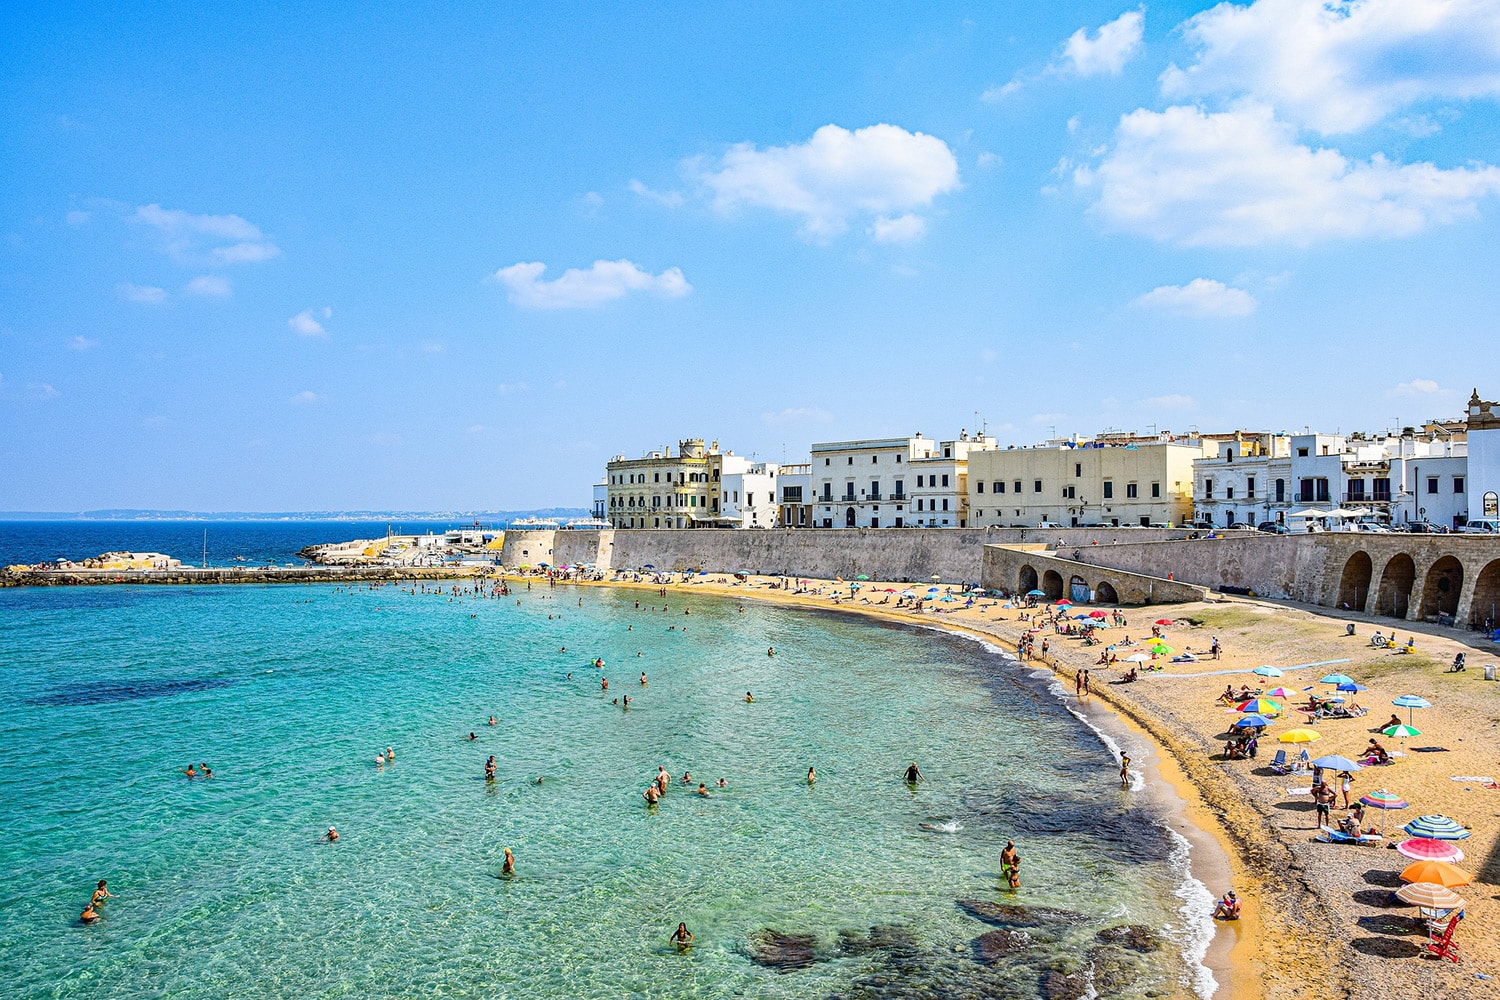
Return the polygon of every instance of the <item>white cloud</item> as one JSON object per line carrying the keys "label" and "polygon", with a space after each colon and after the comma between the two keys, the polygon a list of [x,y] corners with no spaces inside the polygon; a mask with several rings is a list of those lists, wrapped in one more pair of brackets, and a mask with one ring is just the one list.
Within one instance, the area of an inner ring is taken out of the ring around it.
{"label": "white cloud", "polygon": [[1094,211],[1113,227],[1187,245],[1251,245],[1280,242],[1304,245],[1324,239],[1403,236],[1477,212],[1477,200],[1500,191],[1500,169],[1488,165],[1443,170],[1430,163],[1398,165],[1377,154],[1367,161],[1352,161],[1333,149],[1312,149],[1296,142],[1294,127],[1277,120],[1269,106],[1246,104],[1225,112],[1209,113],[1197,107],[1176,106],[1157,113],[1142,108],[1121,117],[1114,144],[1097,168],[1077,168],[1073,178],[1081,187],[1098,190]]}
{"label": "white cloud", "polygon": [[467,431],[470,434],[480,434],[486,431],[486,426],[482,424],[473,424],[468,426]]}
{"label": "white cloud", "polygon": [[158,203],[138,207],[133,216],[135,220],[150,226],[158,231],[168,252],[176,258],[186,261],[207,259],[224,264],[259,262],[279,255],[281,251],[257,226],[237,215],[198,215],[175,209],[164,209]]}
{"label": "white cloud", "polygon": [[1146,399],[1144,402],[1147,407],[1158,409],[1190,409],[1197,406],[1196,400],[1191,396],[1180,394],[1170,394]]}
{"label": "white cloud", "polygon": [[664,298],[680,298],[693,291],[679,267],[671,267],[656,276],[623,259],[616,261],[596,260],[589,269],[571,268],[552,281],[540,280],[547,266],[537,262],[522,262],[497,270],[492,278],[508,289],[510,302],[524,308],[541,309],[596,308],[633,292],[644,292]]}
{"label": "white cloud", "polygon": [[851,218],[900,215],[928,207],[937,196],[960,187],[958,164],[948,144],[936,137],[886,124],[879,124],[851,131],[832,124],[819,128],[807,142],[760,149],[749,143],[737,144],[716,161],[691,164],[701,182],[712,193],[714,206],[726,214],[744,206],[761,207],[801,217],[803,235],[824,240],[846,231]]}
{"label": "white cloud", "polygon": [[525,392],[529,390],[529,385],[523,381],[518,383],[502,383],[497,386],[497,390],[501,395],[506,395]]}
{"label": "white cloud", "polygon": [[65,220],[68,225],[76,227],[84,225],[91,219],[91,213],[83,210],[73,210],[66,213]]}
{"label": "white cloud", "polygon": [[67,341],[66,345],[69,350],[83,352],[98,346],[99,342],[80,335],[76,335]]}
{"label": "white cloud", "polygon": [[427,341],[421,344],[421,352],[431,354],[445,354],[447,349],[444,343],[436,341]]}
{"label": "white cloud", "polygon": [[46,400],[56,398],[61,394],[51,384],[43,382],[36,382],[34,383],[29,383],[26,388],[27,393],[31,398],[39,400]]}
{"label": "white cloud", "polygon": [[976,161],[977,166],[982,169],[991,169],[999,166],[1003,164],[1003,158],[998,154],[989,151],[985,151],[978,154]]}
{"label": "white cloud", "polygon": [[1213,279],[1197,278],[1181,286],[1160,286],[1134,300],[1133,304],[1139,307],[1155,309],[1181,316],[1222,318],[1244,316],[1254,312],[1258,304],[1255,298],[1243,290],[1230,287]]}
{"label": "white cloud", "polygon": [[193,279],[184,286],[183,293],[189,295],[205,297],[226,297],[231,295],[233,290],[229,280],[220,276],[210,275],[204,275]]}
{"label": "white cloud", "polygon": [[311,405],[319,402],[322,399],[317,394],[309,390],[303,390],[290,397],[290,402],[297,405]]}
{"label": "white cloud", "polygon": [[980,99],[987,103],[999,103],[1020,89],[1023,85],[1022,78],[1018,77],[1002,85],[989,87],[981,93]]}
{"label": "white cloud", "polygon": [[866,232],[877,242],[883,244],[915,241],[922,238],[926,231],[926,223],[923,218],[914,214],[909,213],[893,218],[879,216],[873,222]]}
{"label": "white cloud", "polygon": [[1161,75],[1162,92],[1172,99],[1212,96],[1253,99],[1274,105],[1283,116],[1328,135],[1361,130],[1418,101],[1500,97],[1500,5],[1490,0],[1356,0],[1350,3],[1321,0],[1259,0],[1246,6],[1222,3],[1187,20],[1180,26],[1188,42],[1197,48],[1196,60],[1184,70],[1172,65]]}
{"label": "white cloud", "polygon": [[637,195],[646,199],[667,207],[680,207],[684,202],[684,196],[678,191],[656,191],[637,179],[631,179],[628,184],[628,189]]}
{"label": "white cloud", "polygon": [[142,286],[129,283],[118,283],[116,287],[117,293],[122,297],[130,301],[143,304],[156,305],[165,302],[169,295],[163,288],[152,286]]}
{"label": "white cloud", "polygon": [[1428,396],[1445,392],[1437,382],[1429,379],[1415,379],[1411,381],[1397,384],[1391,391],[1391,395],[1411,398]]}
{"label": "white cloud", "polygon": [[807,423],[826,423],[832,419],[832,415],[829,411],[819,408],[797,407],[788,407],[779,411],[762,413],[761,418],[766,424],[781,425]]}
{"label": "white cloud", "polygon": [[315,310],[306,309],[287,320],[288,327],[300,335],[306,337],[326,336],[327,332],[319,319],[326,320],[331,318],[332,312],[331,308],[325,307],[315,314]]}
{"label": "white cloud", "polygon": [[1080,28],[1067,40],[1055,68],[1082,77],[1102,75],[1119,76],[1128,61],[1139,51],[1143,35],[1144,16],[1141,10],[1128,11],[1090,34],[1086,28]]}

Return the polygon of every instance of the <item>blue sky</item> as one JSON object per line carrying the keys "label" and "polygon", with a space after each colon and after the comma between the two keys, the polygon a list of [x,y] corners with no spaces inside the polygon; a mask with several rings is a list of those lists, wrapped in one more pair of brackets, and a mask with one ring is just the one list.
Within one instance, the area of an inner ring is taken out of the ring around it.
{"label": "blue sky", "polygon": [[482,508],[584,504],[608,457],[700,435],[761,459],[796,461],[811,441],[987,427],[1008,443],[1105,428],[1374,430],[1459,413],[1472,385],[1494,398],[1500,285],[1500,2],[1475,0],[1259,1],[1253,4],[619,5],[368,4],[354,11],[290,3],[251,14],[124,4],[7,6],[0,25],[0,510],[159,507],[203,509]]}

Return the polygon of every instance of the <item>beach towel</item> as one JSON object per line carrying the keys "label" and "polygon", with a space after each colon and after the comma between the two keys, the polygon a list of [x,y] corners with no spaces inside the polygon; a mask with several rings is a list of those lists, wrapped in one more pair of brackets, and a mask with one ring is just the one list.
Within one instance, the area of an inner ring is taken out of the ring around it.
{"label": "beach towel", "polygon": [[1487,784],[1493,783],[1494,779],[1487,776],[1454,776],[1449,779],[1456,782]]}
{"label": "beach towel", "polygon": [[1305,795],[1309,795],[1313,792],[1311,787],[1305,788],[1285,788],[1285,794],[1298,796]]}
{"label": "beach towel", "polygon": [[1422,753],[1443,752],[1449,752],[1448,748],[1437,746],[1430,746],[1426,747],[1412,747],[1412,752]]}

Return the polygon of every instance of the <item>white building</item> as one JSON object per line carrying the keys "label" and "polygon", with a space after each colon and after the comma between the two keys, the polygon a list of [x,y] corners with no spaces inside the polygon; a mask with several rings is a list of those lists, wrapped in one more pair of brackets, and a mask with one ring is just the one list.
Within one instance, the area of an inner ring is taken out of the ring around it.
{"label": "white building", "polygon": [[816,443],[811,446],[811,481],[815,489],[813,518],[816,526],[828,528],[879,527],[902,527],[908,523],[908,483],[914,479],[909,467],[913,458],[930,455],[936,444],[919,433],[911,437]]}
{"label": "white building", "polygon": [[1468,404],[1467,421],[1468,465],[1467,519],[1500,519],[1500,402],[1481,400],[1475,389]]}
{"label": "white building", "polygon": [[779,466],[773,463],[752,463],[731,454],[725,456],[719,484],[720,500],[717,522],[721,526],[739,528],[774,528],[778,521],[778,482]]}
{"label": "white building", "polygon": [[810,464],[782,465],[778,468],[777,485],[779,496],[778,527],[808,527],[813,525],[813,497],[814,493]]}
{"label": "white building", "polygon": [[957,439],[939,442],[933,450],[910,459],[910,496],[906,524],[921,527],[969,527],[968,471],[970,452],[995,450],[997,442],[982,432],[971,438],[964,430]]}
{"label": "white building", "polygon": [[594,484],[592,499],[592,517],[598,520],[606,520],[608,516],[608,504],[609,496],[608,481]]}
{"label": "white building", "polygon": [[1193,520],[1200,525],[1229,527],[1239,524],[1257,524],[1269,521],[1284,523],[1286,514],[1297,507],[1292,466],[1292,437],[1284,434],[1238,432],[1234,435],[1215,439],[1213,453],[1194,461]]}

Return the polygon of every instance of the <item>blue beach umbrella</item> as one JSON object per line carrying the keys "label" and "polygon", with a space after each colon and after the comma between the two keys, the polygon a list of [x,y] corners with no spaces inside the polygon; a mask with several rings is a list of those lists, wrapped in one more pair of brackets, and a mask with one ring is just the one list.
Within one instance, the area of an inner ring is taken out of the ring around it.
{"label": "blue beach umbrella", "polygon": [[1438,840],[1460,840],[1469,838],[1471,833],[1455,821],[1443,815],[1424,815],[1406,824],[1402,829],[1413,837]]}
{"label": "blue beach umbrella", "polygon": [[1350,684],[1354,683],[1353,679],[1343,674],[1331,674],[1321,678],[1319,682],[1324,683],[1337,685]]}
{"label": "blue beach umbrella", "polygon": [[1251,673],[1264,677],[1279,677],[1283,675],[1283,671],[1273,666],[1268,665],[1264,665],[1254,669]]}
{"label": "blue beach umbrella", "polygon": [[1368,690],[1367,686],[1352,682],[1341,684],[1336,689],[1341,692],[1349,692],[1354,693]]}
{"label": "blue beach umbrella", "polygon": [[1271,721],[1263,716],[1258,714],[1254,714],[1243,717],[1233,724],[1237,728],[1265,728],[1271,725]]}
{"label": "blue beach umbrella", "polygon": [[1413,694],[1406,694],[1393,699],[1392,704],[1398,707],[1407,707],[1409,711],[1409,723],[1413,722],[1413,710],[1419,708],[1424,708],[1431,707],[1431,703],[1425,699]]}
{"label": "blue beach umbrella", "polygon": [[1338,771],[1356,772],[1362,769],[1362,764],[1339,755],[1328,755],[1313,760],[1311,763],[1315,766],[1320,768]]}

